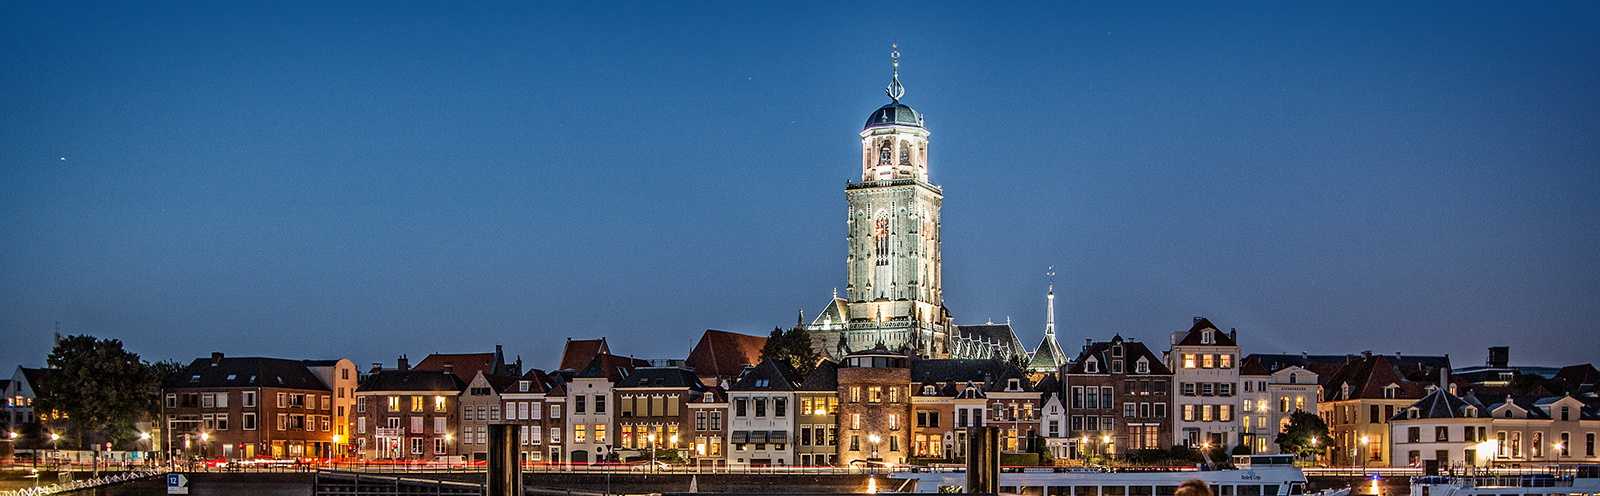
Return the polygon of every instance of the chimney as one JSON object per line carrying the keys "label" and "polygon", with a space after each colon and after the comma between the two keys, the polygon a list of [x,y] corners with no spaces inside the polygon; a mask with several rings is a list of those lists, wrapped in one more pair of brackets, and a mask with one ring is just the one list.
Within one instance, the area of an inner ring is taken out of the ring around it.
{"label": "chimney", "polygon": [[1449,379],[1450,371],[1449,367],[1441,367],[1440,372],[1440,385],[1439,385],[1441,389],[1449,389]]}
{"label": "chimney", "polygon": [[1509,346],[1497,346],[1489,348],[1489,356],[1487,362],[1488,367],[1493,368],[1507,368],[1509,364]]}
{"label": "chimney", "polygon": [[1087,351],[1090,347],[1092,344],[1092,339],[1088,338],[1085,339],[1085,344],[1083,347],[1083,351]]}
{"label": "chimney", "polygon": [[1397,362],[1399,362],[1403,360],[1403,356],[1401,352],[1397,351],[1396,354]]}
{"label": "chimney", "polygon": [[449,363],[443,364],[443,373],[447,375],[453,375],[453,364]]}
{"label": "chimney", "polygon": [[381,363],[375,363],[372,363],[372,366],[368,374],[375,374],[382,371],[382,367]]}
{"label": "chimney", "polygon": [[1372,351],[1370,350],[1363,350],[1362,355],[1363,359],[1370,359],[1372,356]]}
{"label": "chimney", "polygon": [[1236,328],[1230,328],[1229,336],[1231,341],[1234,341],[1237,345],[1236,334]]}
{"label": "chimney", "polygon": [[220,361],[224,356],[223,352],[211,352],[211,363],[210,365],[214,367],[219,365]]}
{"label": "chimney", "polygon": [[403,354],[398,357],[397,362],[397,369],[401,371],[405,371],[409,369],[408,357]]}
{"label": "chimney", "polygon": [[1305,361],[1309,361],[1308,352],[1306,351],[1302,351],[1302,360]]}
{"label": "chimney", "polygon": [[1201,320],[1203,320],[1203,317],[1199,316],[1195,316],[1193,319],[1193,323],[1196,324],[1200,323]]}

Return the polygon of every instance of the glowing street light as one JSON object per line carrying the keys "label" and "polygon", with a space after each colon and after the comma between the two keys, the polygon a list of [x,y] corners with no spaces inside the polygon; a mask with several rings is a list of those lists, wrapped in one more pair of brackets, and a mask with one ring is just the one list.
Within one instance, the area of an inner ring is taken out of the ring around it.
{"label": "glowing street light", "polygon": [[869,436],[869,441],[873,443],[872,459],[879,459],[879,454],[878,445],[880,441],[880,437],[874,433]]}

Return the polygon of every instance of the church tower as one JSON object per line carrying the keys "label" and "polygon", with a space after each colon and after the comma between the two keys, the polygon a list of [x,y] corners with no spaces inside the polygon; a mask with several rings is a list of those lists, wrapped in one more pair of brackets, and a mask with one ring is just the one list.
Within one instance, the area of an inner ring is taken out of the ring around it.
{"label": "church tower", "polygon": [[811,328],[814,334],[822,330],[829,336],[825,352],[834,357],[884,344],[889,350],[908,352],[918,356],[941,358],[948,355],[948,315],[942,304],[941,217],[942,189],[928,182],[928,132],[921,114],[899,101],[905,91],[898,78],[898,51],[894,52],[894,72],[886,92],[892,101],[871,113],[861,133],[861,180],[847,182],[847,284],[843,298],[837,298]]}

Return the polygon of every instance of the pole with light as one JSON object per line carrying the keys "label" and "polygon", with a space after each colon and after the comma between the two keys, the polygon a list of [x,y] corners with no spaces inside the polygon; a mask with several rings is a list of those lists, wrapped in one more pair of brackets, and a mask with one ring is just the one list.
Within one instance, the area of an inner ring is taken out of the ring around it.
{"label": "pole with light", "polygon": [[[149,443],[151,441],[151,437],[149,433],[145,432],[141,432],[139,436],[140,441],[145,443]],[[144,458],[147,465],[149,460],[148,450],[146,450]]]}
{"label": "pole with light", "polygon": [[52,432],[49,437],[50,437],[52,448],[52,459],[59,460],[59,456],[57,442],[60,437],[57,433]]}
{"label": "pole with light", "polygon": [[875,434],[869,435],[869,440],[873,445],[871,460],[879,460],[879,453],[878,446],[880,441],[880,437]]}
{"label": "pole with light", "polygon": [[653,432],[647,436],[651,448],[651,462],[650,471],[654,473],[656,466],[656,434]]}
{"label": "pole with light", "polygon": [[1363,449],[1371,450],[1367,446],[1369,442],[1368,436],[1361,436],[1360,441],[1361,445],[1357,447],[1357,452],[1361,459],[1361,463],[1364,475],[1366,473],[1367,465],[1367,458]]}

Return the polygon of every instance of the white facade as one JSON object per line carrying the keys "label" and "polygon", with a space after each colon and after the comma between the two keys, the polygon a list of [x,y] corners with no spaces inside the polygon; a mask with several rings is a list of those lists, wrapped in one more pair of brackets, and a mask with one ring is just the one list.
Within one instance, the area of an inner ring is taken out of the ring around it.
{"label": "white facade", "polygon": [[[1212,327],[1204,319],[1200,319],[1195,328],[1187,332],[1174,333],[1170,350],[1167,359],[1169,368],[1173,371],[1174,403],[1174,444],[1189,446],[1216,445],[1233,446],[1243,441],[1239,411],[1242,405],[1239,395],[1239,363],[1242,348],[1234,344],[1230,336]],[[1198,339],[1189,339],[1190,335],[1197,335]],[[1179,344],[1192,341],[1199,344]]]}
{"label": "white facade", "polygon": [[569,382],[566,402],[567,412],[566,427],[569,455],[567,459],[572,464],[597,463],[603,461],[610,452],[616,432],[611,420],[613,384],[605,377],[578,377]]}
{"label": "white facade", "polygon": [[[734,433],[728,453],[729,465],[737,467],[760,466],[795,466],[795,450],[793,445],[796,398],[794,392],[770,391],[729,391],[729,431]],[[778,436],[771,433],[783,433]]]}
{"label": "white facade", "polygon": [[1282,454],[1275,437],[1286,428],[1293,413],[1300,411],[1316,414],[1320,389],[1317,383],[1318,375],[1298,366],[1289,366],[1268,375],[1241,375],[1239,396],[1241,401],[1239,414],[1240,426],[1245,442],[1249,444],[1254,454]]}

